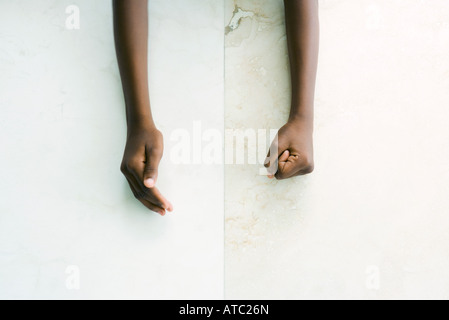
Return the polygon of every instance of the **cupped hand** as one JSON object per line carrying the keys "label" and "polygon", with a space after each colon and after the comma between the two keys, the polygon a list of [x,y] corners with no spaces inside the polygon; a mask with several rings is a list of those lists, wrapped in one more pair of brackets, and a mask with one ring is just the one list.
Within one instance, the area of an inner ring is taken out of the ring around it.
{"label": "cupped hand", "polygon": [[299,120],[291,120],[280,129],[270,148],[273,152],[269,152],[265,163],[268,173],[269,178],[274,178],[281,180],[312,173],[314,169],[313,150],[313,131],[312,122],[301,119]]}
{"label": "cupped hand", "polygon": [[129,128],[123,160],[121,166],[121,171],[125,176],[135,197],[144,205],[149,209],[164,216],[167,211],[172,211],[173,207],[169,201],[163,196],[159,190],[155,187],[158,175],[158,167],[163,154],[163,137],[160,131],[152,126],[139,126]]}

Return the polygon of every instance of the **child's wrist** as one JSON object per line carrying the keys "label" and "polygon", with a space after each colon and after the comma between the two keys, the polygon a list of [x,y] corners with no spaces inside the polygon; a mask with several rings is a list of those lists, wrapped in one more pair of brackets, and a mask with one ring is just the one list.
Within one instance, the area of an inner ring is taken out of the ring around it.
{"label": "child's wrist", "polygon": [[308,123],[312,125],[313,125],[314,117],[313,113],[295,112],[291,112],[288,119],[288,122],[292,122],[297,123],[295,122]]}
{"label": "child's wrist", "polygon": [[129,117],[127,121],[128,130],[138,129],[142,129],[151,130],[155,129],[156,127],[153,120],[151,116],[140,116],[138,117]]}

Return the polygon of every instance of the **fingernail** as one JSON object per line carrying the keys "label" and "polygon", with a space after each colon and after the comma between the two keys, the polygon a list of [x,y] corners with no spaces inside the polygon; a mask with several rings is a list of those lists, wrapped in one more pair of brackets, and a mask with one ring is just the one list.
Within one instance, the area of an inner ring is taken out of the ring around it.
{"label": "fingernail", "polygon": [[268,175],[268,176],[269,179],[273,179],[274,177],[274,175]]}
{"label": "fingernail", "polygon": [[147,188],[153,188],[155,184],[154,179],[146,179],[144,183]]}

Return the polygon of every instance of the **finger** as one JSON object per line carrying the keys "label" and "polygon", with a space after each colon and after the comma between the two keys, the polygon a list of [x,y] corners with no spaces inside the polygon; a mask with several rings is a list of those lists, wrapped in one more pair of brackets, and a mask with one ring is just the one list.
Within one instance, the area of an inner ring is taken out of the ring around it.
{"label": "finger", "polygon": [[[267,168],[269,167],[270,161],[270,152],[269,150],[265,160],[264,161],[264,167]],[[271,147],[270,148],[271,150]]]}
{"label": "finger", "polygon": [[[301,165],[299,161],[299,159],[297,155],[293,155],[289,153],[289,157],[282,163],[280,163],[278,172],[275,174],[276,179],[281,180],[290,178],[296,176],[301,169]],[[282,155],[284,156],[284,160],[286,155]]]}
{"label": "finger", "polygon": [[138,163],[134,164],[133,169],[128,172],[127,177],[133,184],[139,196],[159,206],[164,209],[166,209],[162,197],[160,200],[152,195],[152,189],[147,188],[141,178],[143,174],[146,163],[142,162]]}
{"label": "finger", "polygon": [[155,185],[157,180],[158,172],[158,168],[161,158],[160,154],[157,152],[151,152],[151,150],[146,150],[146,158],[143,177],[144,185],[148,188],[153,188]]}
{"label": "finger", "polygon": [[284,163],[276,173],[275,176],[277,180],[282,180],[290,178],[295,175],[296,172],[294,163],[292,162],[288,162],[288,161]]}
{"label": "finger", "polygon": [[[289,157],[290,156],[290,152],[287,150],[285,150],[281,155],[277,161],[277,167],[278,167],[276,171],[277,172],[283,168]],[[275,172],[274,175],[272,171],[268,174],[268,178],[271,179],[275,178]]]}
{"label": "finger", "polygon": [[313,173],[313,169],[309,167],[308,167],[306,168],[305,168],[301,170],[296,174],[293,176],[302,176],[310,174],[312,171]]}
{"label": "finger", "polygon": [[285,162],[287,162],[290,156],[290,154],[289,150],[285,150],[281,155],[279,158],[279,162],[281,165],[281,163],[285,164]]}
{"label": "finger", "polygon": [[146,152],[147,156],[147,162],[143,163],[141,168],[137,168],[141,172],[143,171],[144,180],[142,182],[135,174],[134,176],[142,191],[146,193],[146,199],[151,202],[154,203],[171,212],[173,211],[173,206],[161,193],[155,186],[157,178],[158,167],[160,162],[161,156],[157,153],[150,152]]}
{"label": "finger", "polygon": [[[170,212],[174,211],[173,210],[173,206],[162,194],[157,188],[152,188],[147,190],[151,193],[149,193],[148,196],[155,201],[157,201],[157,203],[161,203],[163,208]],[[149,200],[152,202],[154,201]]]}
{"label": "finger", "polygon": [[264,166],[268,169],[271,165],[272,167],[273,162],[278,159],[279,155],[278,150],[278,138],[277,135],[271,145],[266,158],[264,162]]}
{"label": "finger", "polygon": [[[150,201],[150,197],[144,192],[143,193],[141,187],[137,182],[136,184],[135,178],[134,180],[132,176],[131,177],[127,177],[128,182],[133,193],[136,198],[146,206],[148,206],[143,202],[148,202],[152,204],[154,206],[158,207],[160,210],[155,212],[159,212],[161,210],[165,213],[165,209],[163,206],[162,202],[160,203]],[[152,209],[151,209],[151,210],[155,211]]]}
{"label": "finger", "polygon": [[266,158],[264,162],[264,167],[267,168],[267,172],[268,172],[267,176],[269,179],[273,179],[275,178],[274,174],[272,174],[269,172],[268,171],[268,169],[270,165],[270,152],[269,150]]}
{"label": "finger", "polygon": [[268,167],[267,169],[269,176],[275,176],[279,169],[279,166],[284,164],[287,160],[288,159],[290,154],[288,150],[286,150],[286,147],[282,146],[276,147],[278,146],[274,145],[270,148],[270,153]]}
{"label": "finger", "polygon": [[132,182],[126,177],[126,179],[132,192],[135,198],[136,197],[137,199],[137,193],[135,188]]}
{"label": "finger", "polygon": [[306,175],[311,173],[314,171],[314,167],[313,160],[310,160],[310,158],[304,155],[299,154],[295,156],[295,162],[297,167],[296,170],[295,176],[297,176]]}
{"label": "finger", "polygon": [[145,206],[152,211],[153,211],[161,215],[161,216],[165,216],[166,215],[166,211],[157,206],[150,202],[144,199],[140,199],[139,201]]}
{"label": "finger", "polygon": [[288,160],[283,164],[279,163],[279,169],[275,176],[279,180],[288,179],[293,177],[305,175],[310,174],[313,170],[313,165],[308,165],[307,160],[303,159],[300,155],[296,154],[290,154]]}
{"label": "finger", "polygon": [[278,154],[278,149],[276,146],[272,145],[270,148],[270,151],[265,162],[265,166],[267,169],[268,175],[271,176],[275,174],[277,170],[279,153]]}
{"label": "finger", "polygon": [[130,186],[130,188],[136,198],[146,207],[152,211],[153,211],[161,215],[162,216],[164,216],[166,213],[164,209],[157,206],[144,199],[140,199],[138,195],[139,194],[138,191],[136,191],[134,184],[131,180],[127,178],[127,180]]}
{"label": "finger", "polygon": [[166,203],[164,203],[165,198],[154,197],[153,192],[158,189],[149,189],[144,186],[143,182],[138,179],[136,174],[132,173],[131,174],[127,176],[134,188],[136,192],[136,198],[140,199],[144,199],[156,205],[165,210],[167,207]]}
{"label": "finger", "polygon": [[138,175],[135,173],[133,173],[132,177],[130,177],[133,182],[134,180],[134,184],[138,186],[136,190],[140,191],[143,196],[141,197],[143,198],[150,202],[159,206],[164,209],[168,210],[169,212],[173,211],[173,207],[171,203],[166,199],[156,187],[151,188],[147,188],[144,184],[139,178],[138,180]]}

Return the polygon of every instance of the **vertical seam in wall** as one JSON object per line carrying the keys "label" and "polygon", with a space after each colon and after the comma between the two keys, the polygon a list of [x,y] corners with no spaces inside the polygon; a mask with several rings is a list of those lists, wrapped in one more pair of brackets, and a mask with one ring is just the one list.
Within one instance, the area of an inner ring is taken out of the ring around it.
{"label": "vertical seam in wall", "polygon": [[[222,112],[223,120],[223,151],[222,155],[223,159],[223,271],[223,299],[226,300],[226,163],[225,161],[226,157],[225,153],[226,149],[226,142],[225,138],[226,126],[226,117],[225,119],[226,111],[226,56],[225,33],[223,28],[222,36],[223,54],[223,60],[222,64],[223,72],[223,114]],[[223,18],[222,25],[224,29],[226,20],[226,1],[228,0],[223,0],[222,4],[223,6]]]}

